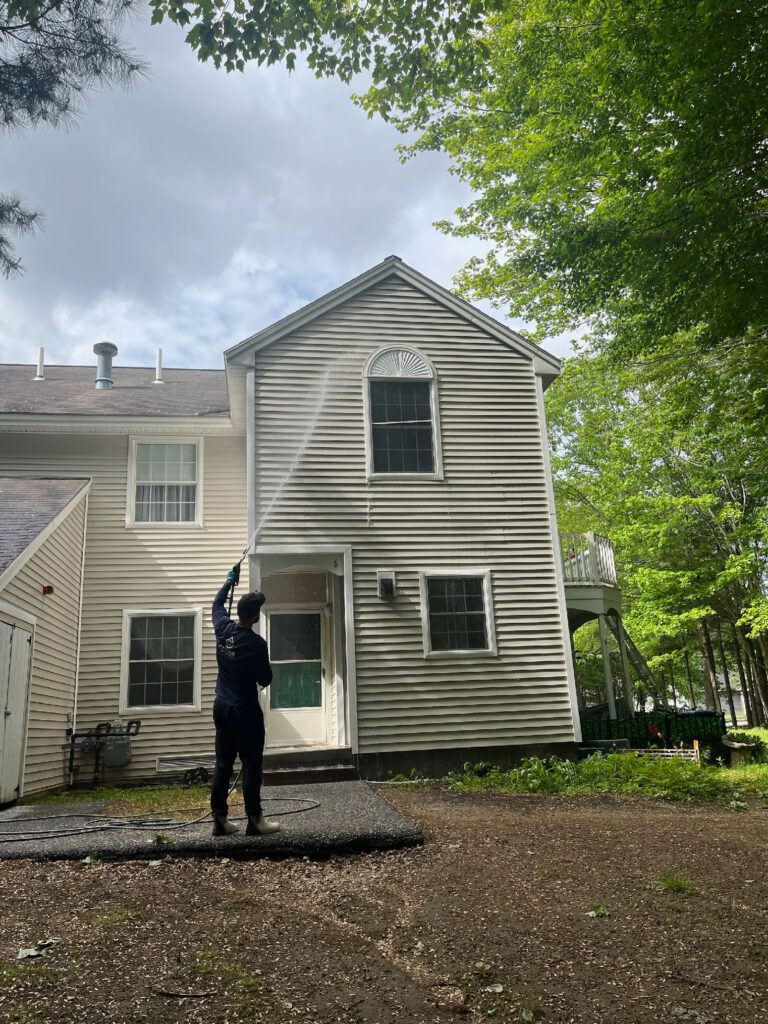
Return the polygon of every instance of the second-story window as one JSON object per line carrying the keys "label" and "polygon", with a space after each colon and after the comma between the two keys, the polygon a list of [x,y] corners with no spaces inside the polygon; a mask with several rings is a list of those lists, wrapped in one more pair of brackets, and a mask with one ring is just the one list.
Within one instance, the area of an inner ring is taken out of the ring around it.
{"label": "second-story window", "polygon": [[439,433],[437,410],[436,376],[430,362],[415,349],[400,347],[382,350],[373,357],[366,370],[369,476],[398,475],[441,476]]}
{"label": "second-story window", "polygon": [[147,443],[137,442],[135,448],[135,498],[134,519],[135,523],[194,523],[197,519],[198,485],[198,449],[195,443]]}

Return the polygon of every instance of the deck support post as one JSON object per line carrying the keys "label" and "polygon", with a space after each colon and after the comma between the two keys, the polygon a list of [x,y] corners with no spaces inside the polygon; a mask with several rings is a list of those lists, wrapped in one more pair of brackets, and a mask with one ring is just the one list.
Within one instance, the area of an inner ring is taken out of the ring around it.
{"label": "deck support post", "polygon": [[611,669],[609,652],[607,638],[607,630],[605,620],[605,615],[601,614],[598,618],[602,659],[606,694],[609,711],[609,716],[611,720],[616,720],[616,708],[613,679]]}
{"label": "deck support post", "polygon": [[627,653],[625,638],[625,631],[622,617],[617,614],[618,638],[624,684],[623,695],[626,702],[629,717],[633,716],[633,705],[629,672],[629,663]]}

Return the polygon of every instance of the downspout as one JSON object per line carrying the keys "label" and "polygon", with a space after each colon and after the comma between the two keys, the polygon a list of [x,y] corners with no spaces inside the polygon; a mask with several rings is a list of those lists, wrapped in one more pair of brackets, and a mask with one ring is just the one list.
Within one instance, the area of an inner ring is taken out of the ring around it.
{"label": "downspout", "polygon": [[557,598],[560,615],[563,653],[572,717],[574,741],[579,744],[582,739],[581,725],[578,710],[578,702],[568,620],[557,520],[555,506],[554,491],[546,425],[543,387],[541,377],[535,373],[535,381],[542,455],[555,572]]}
{"label": "downspout", "polygon": [[[255,456],[256,447],[255,442],[255,366],[247,369],[246,380],[245,410],[246,428],[246,488],[247,534],[248,538],[253,538],[256,529]],[[252,550],[248,557],[248,567],[249,591],[260,590],[260,574],[258,560]]]}
{"label": "downspout", "polygon": [[[83,601],[87,519],[88,513],[89,490],[86,490],[84,501],[84,509],[81,552],[81,565],[79,595],[77,629],[76,661],[75,666],[75,685],[73,697],[72,726],[72,732],[75,733],[77,729],[77,712],[78,706],[81,641],[82,615]],[[70,769],[68,783],[71,788],[74,781],[73,773]]]}

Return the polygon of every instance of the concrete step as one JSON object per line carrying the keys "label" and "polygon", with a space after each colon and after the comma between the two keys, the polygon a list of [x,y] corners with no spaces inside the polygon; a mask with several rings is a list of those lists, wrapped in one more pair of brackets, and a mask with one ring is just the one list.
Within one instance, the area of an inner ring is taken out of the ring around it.
{"label": "concrete step", "polygon": [[353,765],[351,747],[312,746],[306,747],[284,748],[275,750],[266,749],[264,755],[264,770],[277,770],[286,768],[291,769],[308,767]]}
{"label": "concrete step", "polygon": [[276,768],[264,767],[263,778],[263,786],[294,785],[311,784],[354,780],[358,778],[357,772],[353,764],[329,764],[325,765],[313,765]]}

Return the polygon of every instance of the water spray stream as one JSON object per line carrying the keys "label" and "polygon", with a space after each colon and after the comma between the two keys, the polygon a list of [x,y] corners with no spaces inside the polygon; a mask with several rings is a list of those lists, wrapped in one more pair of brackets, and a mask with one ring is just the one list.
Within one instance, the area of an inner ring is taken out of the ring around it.
{"label": "water spray stream", "polygon": [[319,423],[326,401],[330,383],[331,374],[337,371],[341,365],[351,360],[367,354],[364,350],[351,352],[327,366],[321,378],[317,402],[314,411],[300,442],[296,452],[285,474],[263,512],[243,553],[238,564],[242,563],[256,542],[272,512],[300,464],[313,437]]}

